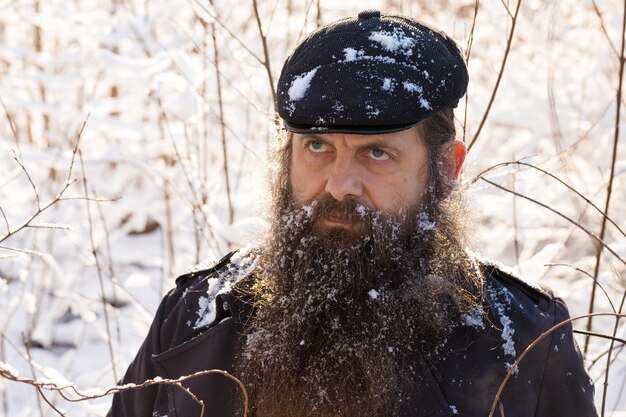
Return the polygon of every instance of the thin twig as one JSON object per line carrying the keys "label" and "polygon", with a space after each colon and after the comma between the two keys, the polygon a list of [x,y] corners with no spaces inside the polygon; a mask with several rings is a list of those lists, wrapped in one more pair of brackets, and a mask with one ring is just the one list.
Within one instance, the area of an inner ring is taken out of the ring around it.
{"label": "thin twig", "polygon": [[19,139],[15,125],[11,116],[1,96],[0,99],[0,105],[1,103],[3,108],[11,130],[15,141],[16,147],[21,158],[21,151]]}
{"label": "thin twig", "polygon": [[262,62],[267,74],[271,92],[272,96],[274,111],[274,115],[273,119],[276,126],[280,125],[279,124],[278,113],[278,108],[276,92],[274,85],[269,56],[267,40],[266,35],[264,34],[262,25],[257,5],[257,0],[252,0],[253,8],[258,29],[262,44],[264,55],[264,62]]}
{"label": "thin twig", "polygon": [[491,108],[494,102],[496,94],[502,78],[511,47],[517,21],[518,14],[521,6],[522,0],[518,0],[515,13],[512,17],[512,25],[510,30],[504,55],[501,64],[500,70],[488,104],[478,128],[468,147],[468,151],[470,150],[477,140],[487,119]]}
{"label": "thin twig", "polygon": [[[35,188],[35,192],[37,196],[38,206],[37,211],[21,224],[13,230],[8,230],[6,234],[0,236],[0,243],[6,240],[23,229],[29,227],[32,222],[39,216],[48,209],[64,199],[62,196],[73,183],[74,182],[71,178],[76,152],[77,152],[81,137],[90,114],[88,114],[77,136],[77,139],[72,154],[66,182],[63,187],[52,200],[42,207],[39,201],[38,193],[31,179],[31,185]],[[17,163],[25,170],[25,167],[16,159]],[[30,181],[30,178],[27,171],[25,171],[28,177]]]}
{"label": "thin twig", "polygon": [[504,0],[500,0],[501,3],[507,12],[507,13],[513,20],[513,16],[510,10],[509,6]]}
{"label": "thin twig", "polygon": [[[474,7],[474,14],[470,31],[467,42],[465,59],[467,64],[469,64],[474,38],[475,29],[476,25],[478,12],[479,8],[479,0],[475,0]],[[469,99],[469,91],[467,91],[464,98],[465,102],[463,119],[462,126],[463,133],[462,134],[462,139],[464,143],[466,139],[467,127],[468,107]]]}
{"label": "thin twig", "polygon": [[513,194],[523,198],[536,204],[556,214],[566,220],[570,223],[576,226],[595,240],[604,247],[618,259],[622,264],[626,265],[626,259],[623,258],[605,242],[592,232],[580,224],[564,214],[547,205],[527,196],[514,191],[484,178],[480,178],[484,181],[502,190]]}
{"label": "thin twig", "polygon": [[79,130],[76,140],[75,144],[72,150],[72,154],[68,171],[67,179],[66,180],[66,184],[69,184],[73,182],[71,178],[76,157],[79,147],[83,132],[90,117],[90,113],[88,113]]}
{"label": "thin twig", "polygon": [[72,197],[63,197],[58,199],[58,201],[87,201],[99,203],[108,202],[115,202],[121,200],[122,197],[109,198],[97,197],[74,196]]}
{"label": "thin twig", "polygon": [[[562,150],[561,146],[563,137],[559,116],[558,108],[554,91],[554,79],[555,75],[554,68],[554,53],[548,53],[548,82],[547,87],[548,97],[553,135],[556,140],[556,146],[558,151]],[[548,30],[548,51],[554,51],[553,45],[555,37],[554,30],[556,16],[558,16],[558,9],[559,5],[556,1],[551,14]]]}
{"label": "thin twig", "polygon": [[601,28],[601,29],[607,40],[616,57],[619,59],[620,55],[610,37],[606,28],[603,16],[599,9],[598,4],[597,6],[596,0],[592,0],[592,3],[594,11],[598,17],[600,22]]}
{"label": "thin twig", "polygon": [[6,230],[7,228],[7,233],[11,233],[10,226],[8,219],[4,211],[0,205],[0,213],[1,213],[3,218],[5,222]]}
{"label": "thin twig", "polygon": [[[5,327],[8,319],[4,324],[0,330],[0,362],[5,362]],[[2,391],[2,409],[4,413],[4,416],[9,417],[9,412],[8,397],[7,388]]]}
{"label": "thin twig", "polygon": [[15,248],[2,245],[0,245],[0,249],[16,252],[23,253],[30,255],[32,255],[44,258],[49,255],[46,254],[38,251],[27,249]]}
{"label": "thin twig", "polygon": [[[109,277],[112,283],[111,287],[113,300],[118,300],[117,292],[116,277],[115,272],[113,266],[113,254],[111,245],[110,240],[110,235],[101,205],[97,203],[96,207],[104,230],[106,247],[108,255],[108,267]],[[113,310],[115,318],[116,329],[116,333],[118,344],[121,344],[121,330],[120,326],[119,319],[118,309],[114,308]]]}
{"label": "thin twig", "polygon": [[264,65],[263,60],[259,57],[235,34],[211,11],[203,4],[198,0],[194,0],[195,5],[196,4],[203,10],[216,22],[234,39],[239,43],[241,47],[251,55],[259,64]]}
{"label": "thin twig", "polygon": [[[110,329],[110,325],[108,313],[107,303],[104,285],[103,271],[100,263],[97,249],[94,237],[94,230],[93,219],[91,211],[90,203],[87,199],[86,205],[89,227],[89,232],[91,248],[91,252],[94,258],[100,285],[102,307],[105,321],[105,326],[107,334],[107,343],[111,361],[111,365],[114,378],[114,382],[118,380],[117,369],[116,371],[117,365],[112,343],[112,334]],[[87,179],[82,154],[79,150],[79,155],[83,181],[83,189],[85,196],[89,196],[89,192],[87,184]]]}
{"label": "thin twig", "polygon": [[596,337],[615,341],[624,344],[626,344],[626,340],[616,337],[595,332],[588,332],[584,330],[573,330],[574,333]]}
{"label": "thin twig", "polygon": [[[63,386],[59,386],[53,382],[31,378],[20,377],[5,369],[0,365],[0,376],[12,381],[26,384],[43,389],[57,392],[66,400],[70,402],[77,402],[104,397],[109,395],[127,391],[141,389],[156,385],[172,385],[180,387],[188,394],[192,394],[192,399],[201,405],[203,404],[186,388],[181,385],[181,383],[195,378],[211,374],[216,374],[224,376],[237,384],[241,390],[244,398],[244,417],[247,417],[249,406],[249,398],[247,390],[244,384],[239,379],[228,372],[223,370],[215,369],[199,371],[191,374],[172,379],[166,379],[159,377],[147,380],[138,385],[132,383],[103,389],[101,392],[97,393],[84,393],[79,390],[72,384]],[[70,394],[79,398],[69,398]],[[69,394],[65,392],[69,390]]]}
{"label": "thin twig", "polygon": [[[619,139],[620,127],[621,120],[620,119],[623,78],[625,59],[624,55],[626,30],[626,0],[624,0],[622,23],[620,59],[618,83],[616,98],[616,112],[610,174],[608,185],[604,211],[605,216],[603,217],[599,236],[602,241],[604,239],[608,214],[611,200],[617,155],[617,147]],[[602,251],[602,246],[597,247],[594,271],[594,276],[596,283],[600,268]],[[596,286],[594,285],[590,296],[589,313],[593,313],[594,309]],[[587,322],[586,328],[587,332],[592,330],[592,317],[590,316]],[[586,337],[584,347],[584,354],[587,353],[590,338]]]}
{"label": "thin twig", "polygon": [[465,58],[468,63],[471,55],[471,50],[473,45],[475,29],[476,25],[479,6],[480,0],[475,0],[474,7],[474,14],[472,22],[472,25],[470,29],[466,46],[466,51]]}
{"label": "thin twig", "polygon": [[322,24],[322,11],[321,4],[320,0],[316,0],[316,13],[317,11],[316,18],[316,25],[318,29]]}
{"label": "thin twig", "polygon": [[[517,267],[521,275],[522,272],[520,265],[520,259],[519,236],[519,227],[518,222],[517,207],[518,203],[517,200],[517,196],[513,195],[513,200],[512,206],[513,214],[514,238],[514,243],[515,259]],[[512,181],[511,185],[513,190],[515,190],[515,185],[517,180],[516,175],[519,170],[519,167],[515,167],[517,168],[512,174]]]}
{"label": "thin twig", "polygon": [[[614,346],[616,339],[617,332],[619,327],[619,316],[616,316],[612,337],[609,346],[607,357],[607,364],[605,368],[605,377],[603,387],[603,392],[601,410],[601,417],[605,417],[605,410],[607,394],[609,382],[609,376],[611,364],[611,357]],[[621,313],[623,310],[624,304],[626,300],[626,291],[624,291],[622,299],[620,305],[619,312]],[[625,3],[624,14],[626,20],[626,5]]]}
{"label": "thin twig", "polygon": [[[36,373],[35,369],[33,365],[32,358],[30,351],[30,342],[22,333],[23,344],[25,348],[26,353],[27,361],[29,365],[31,373],[34,379],[36,377]],[[41,417],[44,417],[43,409],[39,395],[36,395],[39,412]],[[34,387],[37,392],[39,387]]]}
{"label": "thin twig", "polygon": [[[593,369],[596,363],[606,355],[608,354],[609,350],[608,348],[591,361],[588,367],[589,370]],[[618,355],[619,353],[620,355],[622,350],[623,351],[626,346],[626,345],[621,345],[619,349]],[[597,379],[593,382],[595,383],[599,379]]]}
{"label": "thin twig", "polygon": [[505,386],[511,377],[516,371],[522,361],[531,350],[539,343],[548,336],[550,335],[556,330],[565,325],[574,321],[588,317],[589,315],[598,316],[612,316],[618,318],[626,317],[626,314],[606,313],[592,313],[570,318],[555,325],[540,335],[531,343],[526,348],[510,367],[497,390],[490,410],[489,417],[493,417],[494,415],[497,404],[500,399]]}
{"label": "thin twig", "polygon": [[305,9],[304,16],[304,21],[301,29],[295,43],[299,44],[307,29],[309,13],[312,6],[314,2],[314,0],[308,0],[307,5]]}
{"label": "thin twig", "polygon": [[2,236],[0,236],[0,242],[2,242],[10,237],[14,235],[23,229],[29,227],[32,222],[39,216],[44,212],[57,203],[61,200],[60,196],[67,190],[72,183],[66,184],[56,197],[42,207],[41,207],[25,221],[14,229]]}
{"label": "thin twig", "polygon": [[626,237],[626,232],[608,216],[588,198],[573,187],[550,172],[532,164],[520,161],[507,161],[492,166],[484,170],[473,178],[469,183],[473,183],[482,178],[486,173],[499,168],[511,165],[519,165],[528,167],[539,171],[557,181],[582,199],[589,205],[595,209],[598,213],[619,231],[622,236]]}
{"label": "thin twig", "polygon": [[43,392],[41,388],[37,387],[36,389],[39,395],[56,413],[62,417],[65,417],[65,414],[64,414],[55,407],[47,398]]}
{"label": "thin twig", "polygon": [[[202,201],[198,199],[196,187],[195,189],[193,178],[186,167],[184,163],[180,165],[182,170],[187,184],[193,198],[188,200],[192,207],[193,220],[197,223],[196,215],[198,212],[201,216],[205,223],[209,236],[205,235],[205,230],[196,223],[197,231],[202,234],[203,238],[208,242],[216,242],[217,239],[213,231],[208,217],[206,213],[203,209],[203,205]],[[155,96],[156,103],[159,107],[161,120],[170,139],[176,156],[179,161],[183,161],[183,158],[170,127],[169,119],[163,107],[163,105],[159,97]]]}
{"label": "thin twig", "polygon": [[35,195],[37,205],[37,209],[40,209],[41,205],[40,198],[37,188],[34,183],[29,173],[24,164],[20,161],[15,152],[16,151],[13,151],[14,157],[14,159],[21,168],[27,177],[28,180],[32,188]]}
{"label": "thin twig", "polygon": [[614,409],[617,409],[618,405],[621,404],[621,399],[626,387],[626,372],[624,372],[623,371],[624,377],[621,384],[620,383],[621,387],[619,393],[616,399]]}
{"label": "thin twig", "polygon": [[232,203],[229,171],[228,166],[228,157],[226,136],[225,127],[221,78],[219,70],[220,64],[216,35],[215,25],[211,23],[211,35],[213,43],[213,49],[215,64],[217,69],[216,74],[216,79],[218,99],[218,103],[220,127],[220,132],[222,144],[223,169],[225,180],[227,201],[229,212],[229,224],[233,224],[234,220],[234,208]]}
{"label": "thin twig", "polygon": [[[571,268],[577,271],[582,273],[590,278],[595,281],[593,275],[586,271],[573,265],[568,264],[554,263],[548,263],[550,264],[545,264],[545,266],[562,266]],[[600,283],[597,283],[598,287],[599,287],[606,297],[610,305],[613,312],[618,313],[608,293]],[[587,333],[592,333],[590,332],[584,332]]]}

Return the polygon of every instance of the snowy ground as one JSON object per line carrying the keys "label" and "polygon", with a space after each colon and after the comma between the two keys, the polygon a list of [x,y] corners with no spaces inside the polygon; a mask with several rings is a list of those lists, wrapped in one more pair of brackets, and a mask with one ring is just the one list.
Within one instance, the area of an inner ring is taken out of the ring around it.
{"label": "snowy ground", "polygon": [[[177,275],[197,263],[209,263],[230,249],[254,241],[254,232],[262,230],[263,176],[267,149],[273,138],[271,93],[262,45],[251,1],[148,1],[111,2],[105,7],[98,1],[0,0],[0,206],[4,215],[0,227],[0,361],[15,368],[21,376],[68,381],[83,389],[110,387],[120,377],[142,341],[158,303]],[[580,228],[600,235],[602,216],[587,202],[548,174],[514,163],[491,170],[486,178],[523,196],[517,196],[474,177],[495,164],[520,160],[552,173],[604,211],[613,150],[623,9],[618,0],[596,0],[602,20],[590,1],[568,0],[548,2],[529,0],[522,4],[504,74],[488,118],[469,155],[464,175],[469,191],[477,231],[473,250],[511,266],[529,280],[548,284],[567,301],[573,316],[588,312],[592,278],[596,261],[596,242]],[[269,66],[275,83],[285,56],[302,36],[317,26],[369,7],[412,14],[437,24],[466,46],[474,15],[474,1],[307,1],[259,1],[259,13],[268,46]],[[512,23],[502,1],[480,3],[469,62],[471,79],[467,104],[461,104],[456,116],[463,122],[466,107],[466,142],[474,139],[499,73]],[[619,309],[624,292],[626,237],[615,225],[607,224],[604,240],[615,255],[604,249],[597,276],[607,294],[597,290],[595,311],[611,312],[609,300]],[[28,385],[0,380],[0,416],[58,415]],[[626,229],[626,148],[619,140],[608,216],[622,230]],[[626,355],[613,353],[605,411],[626,416]],[[585,357],[597,387],[597,405],[602,403],[608,339],[593,337]],[[71,403],[48,391],[47,398],[67,416],[104,416],[111,398]],[[62,191],[68,178],[72,181],[60,200],[36,217],[29,226],[4,239]],[[612,334],[614,318],[593,319],[594,332]],[[576,222],[579,226],[523,197],[534,199]],[[85,120],[77,155],[71,152]],[[618,326],[615,336],[626,339],[625,327]],[[227,154],[229,202],[223,155]],[[516,0],[509,0],[510,14],[515,14]],[[579,320],[574,327],[584,329],[587,321]]]}

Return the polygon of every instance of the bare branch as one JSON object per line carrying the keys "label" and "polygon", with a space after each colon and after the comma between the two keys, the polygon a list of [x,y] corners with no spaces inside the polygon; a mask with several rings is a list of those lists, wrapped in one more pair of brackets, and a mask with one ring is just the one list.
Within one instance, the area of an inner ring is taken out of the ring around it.
{"label": "bare branch", "polygon": [[262,44],[264,55],[264,62],[262,63],[266,71],[271,90],[274,110],[274,115],[273,119],[276,126],[279,126],[278,112],[276,91],[274,85],[270,62],[266,35],[264,34],[257,5],[257,0],[252,0],[253,8],[257,24],[258,29]]}
{"label": "bare branch", "polygon": [[[611,308],[614,313],[618,313],[608,293],[601,284],[594,279],[593,275],[586,271],[573,265],[568,264],[554,263],[549,263],[544,266],[562,266],[571,268],[577,271],[582,273],[590,278],[596,282],[598,286],[604,294],[611,307]],[[586,332],[589,333],[591,332]]]}
{"label": "bare branch", "polygon": [[601,28],[601,29],[607,40],[616,57],[619,59],[620,55],[610,37],[606,28],[604,18],[596,2],[596,0],[592,0],[592,3],[594,11],[598,17],[600,22]]}
{"label": "bare branch", "polygon": [[2,245],[0,245],[0,249],[2,249],[15,252],[36,256],[44,258],[44,257],[49,256],[48,255],[42,252],[27,249],[15,248]]}
{"label": "bare branch", "polygon": [[[96,246],[94,236],[94,228],[89,199],[86,203],[89,227],[89,232],[91,247],[91,252],[94,257],[99,280],[104,319],[105,319],[105,326],[107,334],[107,341],[114,380],[118,381],[117,368],[117,363],[112,344],[112,336],[110,328],[109,318],[103,279],[103,272],[100,264],[97,247]],[[85,196],[89,195],[87,180],[82,153],[83,152],[78,151],[83,179],[83,188]]]}
{"label": "bare branch", "polygon": [[[611,362],[611,357],[614,346],[617,333],[619,326],[619,317],[616,317],[612,336],[608,351],[607,360],[603,390],[602,402],[601,409],[601,416],[604,417],[605,416],[606,396],[607,398],[608,385]],[[620,314],[623,310],[624,304],[626,300],[626,290],[623,294],[619,309]],[[624,20],[626,23],[626,3],[625,1],[624,14]]]}
{"label": "bare branch", "polygon": [[76,141],[72,151],[72,155],[68,172],[66,183],[68,185],[72,183],[71,177],[75,160],[76,155],[78,151],[83,132],[90,116],[89,112],[86,117],[81,126],[77,135]]}
{"label": "bare branch", "polygon": [[63,197],[58,199],[58,201],[77,201],[75,200],[83,201],[88,201],[100,203],[107,202],[114,202],[119,201],[122,197],[109,198],[95,197],[77,196],[74,196],[70,197]]}
{"label": "bare branch", "polygon": [[4,211],[0,205],[0,213],[1,213],[6,225],[7,233],[11,233],[10,226],[9,222],[8,221],[7,217]]}
{"label": "bare branch", "polygon": [[308,21],[309,15],[310,10],[314,2],[314,0],[308,0],[307,5],[305,9],[304,16],[304,22],[303,22],[301,30],[296,40],[296,44],[299,44],[303,37],[307,28]]}
{"label": "bare branch", "polygon": [[610,223],[626,238],[626,232],[599,208],[588,198],[567,183],[548,171],[532,164],[520,161],[509,161],[507,162],[503,162],[492,166],[484,170],[476,176],[474,178],[470,183],[473,183],[482,178],[487,173],[493,170],[510,165],[519,165],[528,167],[537,170],[559,182],[582,199],[589,205],[595,209],[604,219]]}
{"label": "bare branch", "polygon": [[481,177],[482,180],[502,190],[521,197],[538,205],[556,214],[566,220],[570,223],[576,226],[595,240],[604,247],[612,254],[622,263],[626,266],[626,260],[623,258],[605,242],[592,232],[580,224],[564,214],[547,205],[527,196],[507,188],[485,178]]}
{"label": "bare branch", "polygon": [[511,19],[514,19],[514,17],[510,10],[509,6],[504,0],[500,0],[501,3],[507,12],[507,13]]}
{"label": "bare branch", "polygon": [[[249,53],[259,64],[264,65],[263,60],[259,57],[251,50],[247,47],[245,43],[235,34],[210,10],[203,4],[198,0],[194,0],[195,5],[196,4],[203,10],[217,23],[234,39],[239,43],[241,47]],[[198,14],[197,15],[201,20],[207,21],[203,17]],[[209,21],[205,23],[210,23]]]}
{"label": "bare branch", "polygon": [[615,341],[624,344],[626,344],[626,340],[616,337],[599,333],[593,332],[588,332],[584,330],[573,330],[574,333],[581,334],[589,336],[601,338]]}
{"label": "bare branch", "polygon": [[518,14],[521,6],[522,0],[518,0],[515,12],[512,18],[512,25],[510,30],[504,55],[501,64],[500,70],[487,107],[477,130],[468,147],[469,151],[475,143],[479,136],[486,121],[492,106],[502,78],[511,47],[517,21]]}
{"label": "bare branch", "polygon": [[31,224],[27,227],[30,228],[51,229],[70,230],[74,230],[71,226],[63,224],[49,223],[39,223],[35,224]]}
{"label": "bare branch", "polygon": [[[26,338],[22,333],[23,344],[25,348],[27,360],[28,363],[32,374],[34,379],[36,374],[35,369],[33,365],[32,357],[30,351],[30,341],[26,339]],[[41,399],[37,395],[37,404],[40,416],[44,417],[44,413],[43,408],[41,403]],[[34,388],[37,392],[40,389],[37,387]]]}
{"label": "bare branch", "polygon": [[0,105],[1,103],[4,110],[7,119],[14,138],[18,152],[21,156],[21,152],[19,140],[15,126],[15,125],[9,112],[2,98],[0,96]]}
{"label": "bare branch", "polygon": [[471,55],[471,51],[473,44],[477,18],[479,7],[480,2],[479,0],[475,0],[474,9],[474,14],[470,31],[467,42],[465,58],[468,63]]}
{"label": "bare branch", "polygon": [[14,159],[21,168],[27,177],[28,180],[34,192],[36,199],[37,209],[40,209],[41,205],[40,201],[40,197],[37,188],[34,183],[29,173],[24,164],[20,161],[15,152],[16,151],[13,151],[14,157]]}
{"label": "bare branch", "polygon": [[61,200],[60,196],[66,191],[69,186],[67,183],[64,187],[56,197],[42,207],[41,207],[25,221],[20,225],[13,230],[0,237],[0,243],[19,232],[23,229],[29,227],[34,220],[44,212],[57,203]]}
{"label": "bare branch", "polygon": [[[71,176],[76,155],[84,127],[85,127],[89,114],[83,123],[77,137],[77,139],[73,151],[66,182],[62,188],[53,199],[46,204],[42,206],[36,188],[23,164],[18,160],[17,156],[13,156],[17,162],[22,168],[26,174],[35,192],[37,199],[37,211],[33,214],[19,226],[13,230],[8,229],[6,234],[0,236],[0,243],[12,236],[23,229],[29,227],[34,220],[44,212],[56,204],[60,201],[65,200],[61,197],[74,182],[71,178]],[[8,223],[5,215],[5,221]]]}
{"label": "bare branch", "polygon": [[626,314],[606,313],[592,313],[570,318],[559,323],[544,332],[531,343],[515,361],[508,371],[500,385],[493,400],[490,412],[488,417],[493,417],[495,412],[496,405],[500,399],[502,392],[507,382],[516,371],[522,361],[531,350],[540,342],[559,328],[574,321],[585,318],[591,315],[595,317],[600,316],[612,316],[617,318],[615,319],[626,317]]}
{"label": "bare branch", "polygon": [[222,144],[223,169],[225,180],[227,201],[229,212],[229,224],[234,223],[234,209],[232,204],[230,178],[228,166],[228,157],[226,136],[223,103],[221,79],[219,68],[220,64],[216,34],[215,25],[211,23],[211,33],[216,70],[216,83],[218,98],[218,103],[220,127],[220,132]]}
{"label": "bare branch", "polygon": [[[237,384],[241,390],[244,398],[244,417],[247,417],[249,406],[249,396],[244,384],[239,379],[228,372],[223,370],[215,369],[199,371],[192,374],[186,375],[173,379],[165,379],[158,377],[144,381],[140,384],[127,384],[103,389],[96,393],[91,390],[88,392],[83,392],[79,390],[72,384],[63,386],[59,386],[55,383],[48,380],[20,377],[16,375],[4,364],[0,362],[0,376],[12,381],[26,384],[46,390],[55,391],[59,393],[65,400],[72,402],[76,402],[105,397],[106,396],[127,391],[141,389],[156,385],[173,385],[181,388],[201,405],[203,404],[187,389],[182,386],[181,383],[195,378],[211,374],[219,374],[229,379]],[[72,398],[67,395],[74,395],[79,398]]]}
{"label": "bare branch", "polygon": [[[615,175],[615,167],[617,159],[617,149],[620,133],[620,117],[622,101],[622,92],[624,68],[625,60],[624,53],[626,45],[626,0],[624,0],[622,16],[621,48],[619,57],[620,63],[618,77],[618,85],[616,95],[616,111],[614,129],[614,136],[611,161],[610,175],[608,184],[604,210],[606,216],[602,218],[601,228],[599,236],[602,241],[604,239],[608,214],[612,195],[613,186],[613,182]],[[597,249],[594,272],[595,281],[597,282],[601,261],[602,247],[598,245]],[[589,313],[593,313],[594,309],[596,286],[594,285],[590,296]],[[592,316],[589,316],[587,323],[586,330],[591,332],[592,328]],[[584,353],[586,354],[588,350],[589,340],[587,336],[584,346]],[[602,410],[604,416],[604,401],[603,399]]]}
{"label": "bare branch", "polygon": [[[479,7],[479,0],[475,0],[474,9],[474,14],[470,31],[467,41],[466,52],[465,57],[468,64],[471,55],[471,51],[473,44],[476,25]],[[465,103],[464,109],[463,120],[461,124],[463,132],[461,137],[464,143],[466,139],[467,129],[467,124],[469,96],[469,92],[467,92],[464,97]]]}

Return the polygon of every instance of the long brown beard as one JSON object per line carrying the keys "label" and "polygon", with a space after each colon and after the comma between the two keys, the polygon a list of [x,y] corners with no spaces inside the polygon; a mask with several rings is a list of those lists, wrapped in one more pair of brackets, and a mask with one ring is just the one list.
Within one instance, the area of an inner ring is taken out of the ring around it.
{"label": "long brown beard", "polygon": [[[433,187],[421,207],[412,208],[397,216],[390,216],[369,210],[352,200],[338,202],[327,195],[303,207],[293,207],[290,192],[284,185],[277,194],[271,228],[260,251],[260,261],[255,283],[251,289],[255,313],[248,326],[242,353],[238,358],[237,369],[251,396],[252,412],[255,417],[312,416],[395,416],[408,398],[417,370],[430,359],[459,321],[462,314],[475,309],[478,305],[481,277],[473,261],[465,254],[458,209],[454,209],[450,201],[434,203]],[[351,229],[327,229],[322,221],[329,212],[348,219]]]}

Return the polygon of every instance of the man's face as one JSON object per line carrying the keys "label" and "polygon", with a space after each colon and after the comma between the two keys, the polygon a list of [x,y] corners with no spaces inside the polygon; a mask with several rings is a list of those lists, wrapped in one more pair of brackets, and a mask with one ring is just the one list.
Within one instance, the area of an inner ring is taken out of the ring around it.
{"label": "man's face", "polygon": [[[328,194],[338,201],[352,198],[370,209],[389,214],[398,214],[409,208],[418,206],[426,190],[429,173],[427,148],[418,133],[417,127],[398,132],[372,135],[350,134],[294,134],[292,143],[291,184],[293,198],[296,205],[303,205]],[[329,213],[323,221],[323,227],[348,229],[352,226],[343,215]]]}

